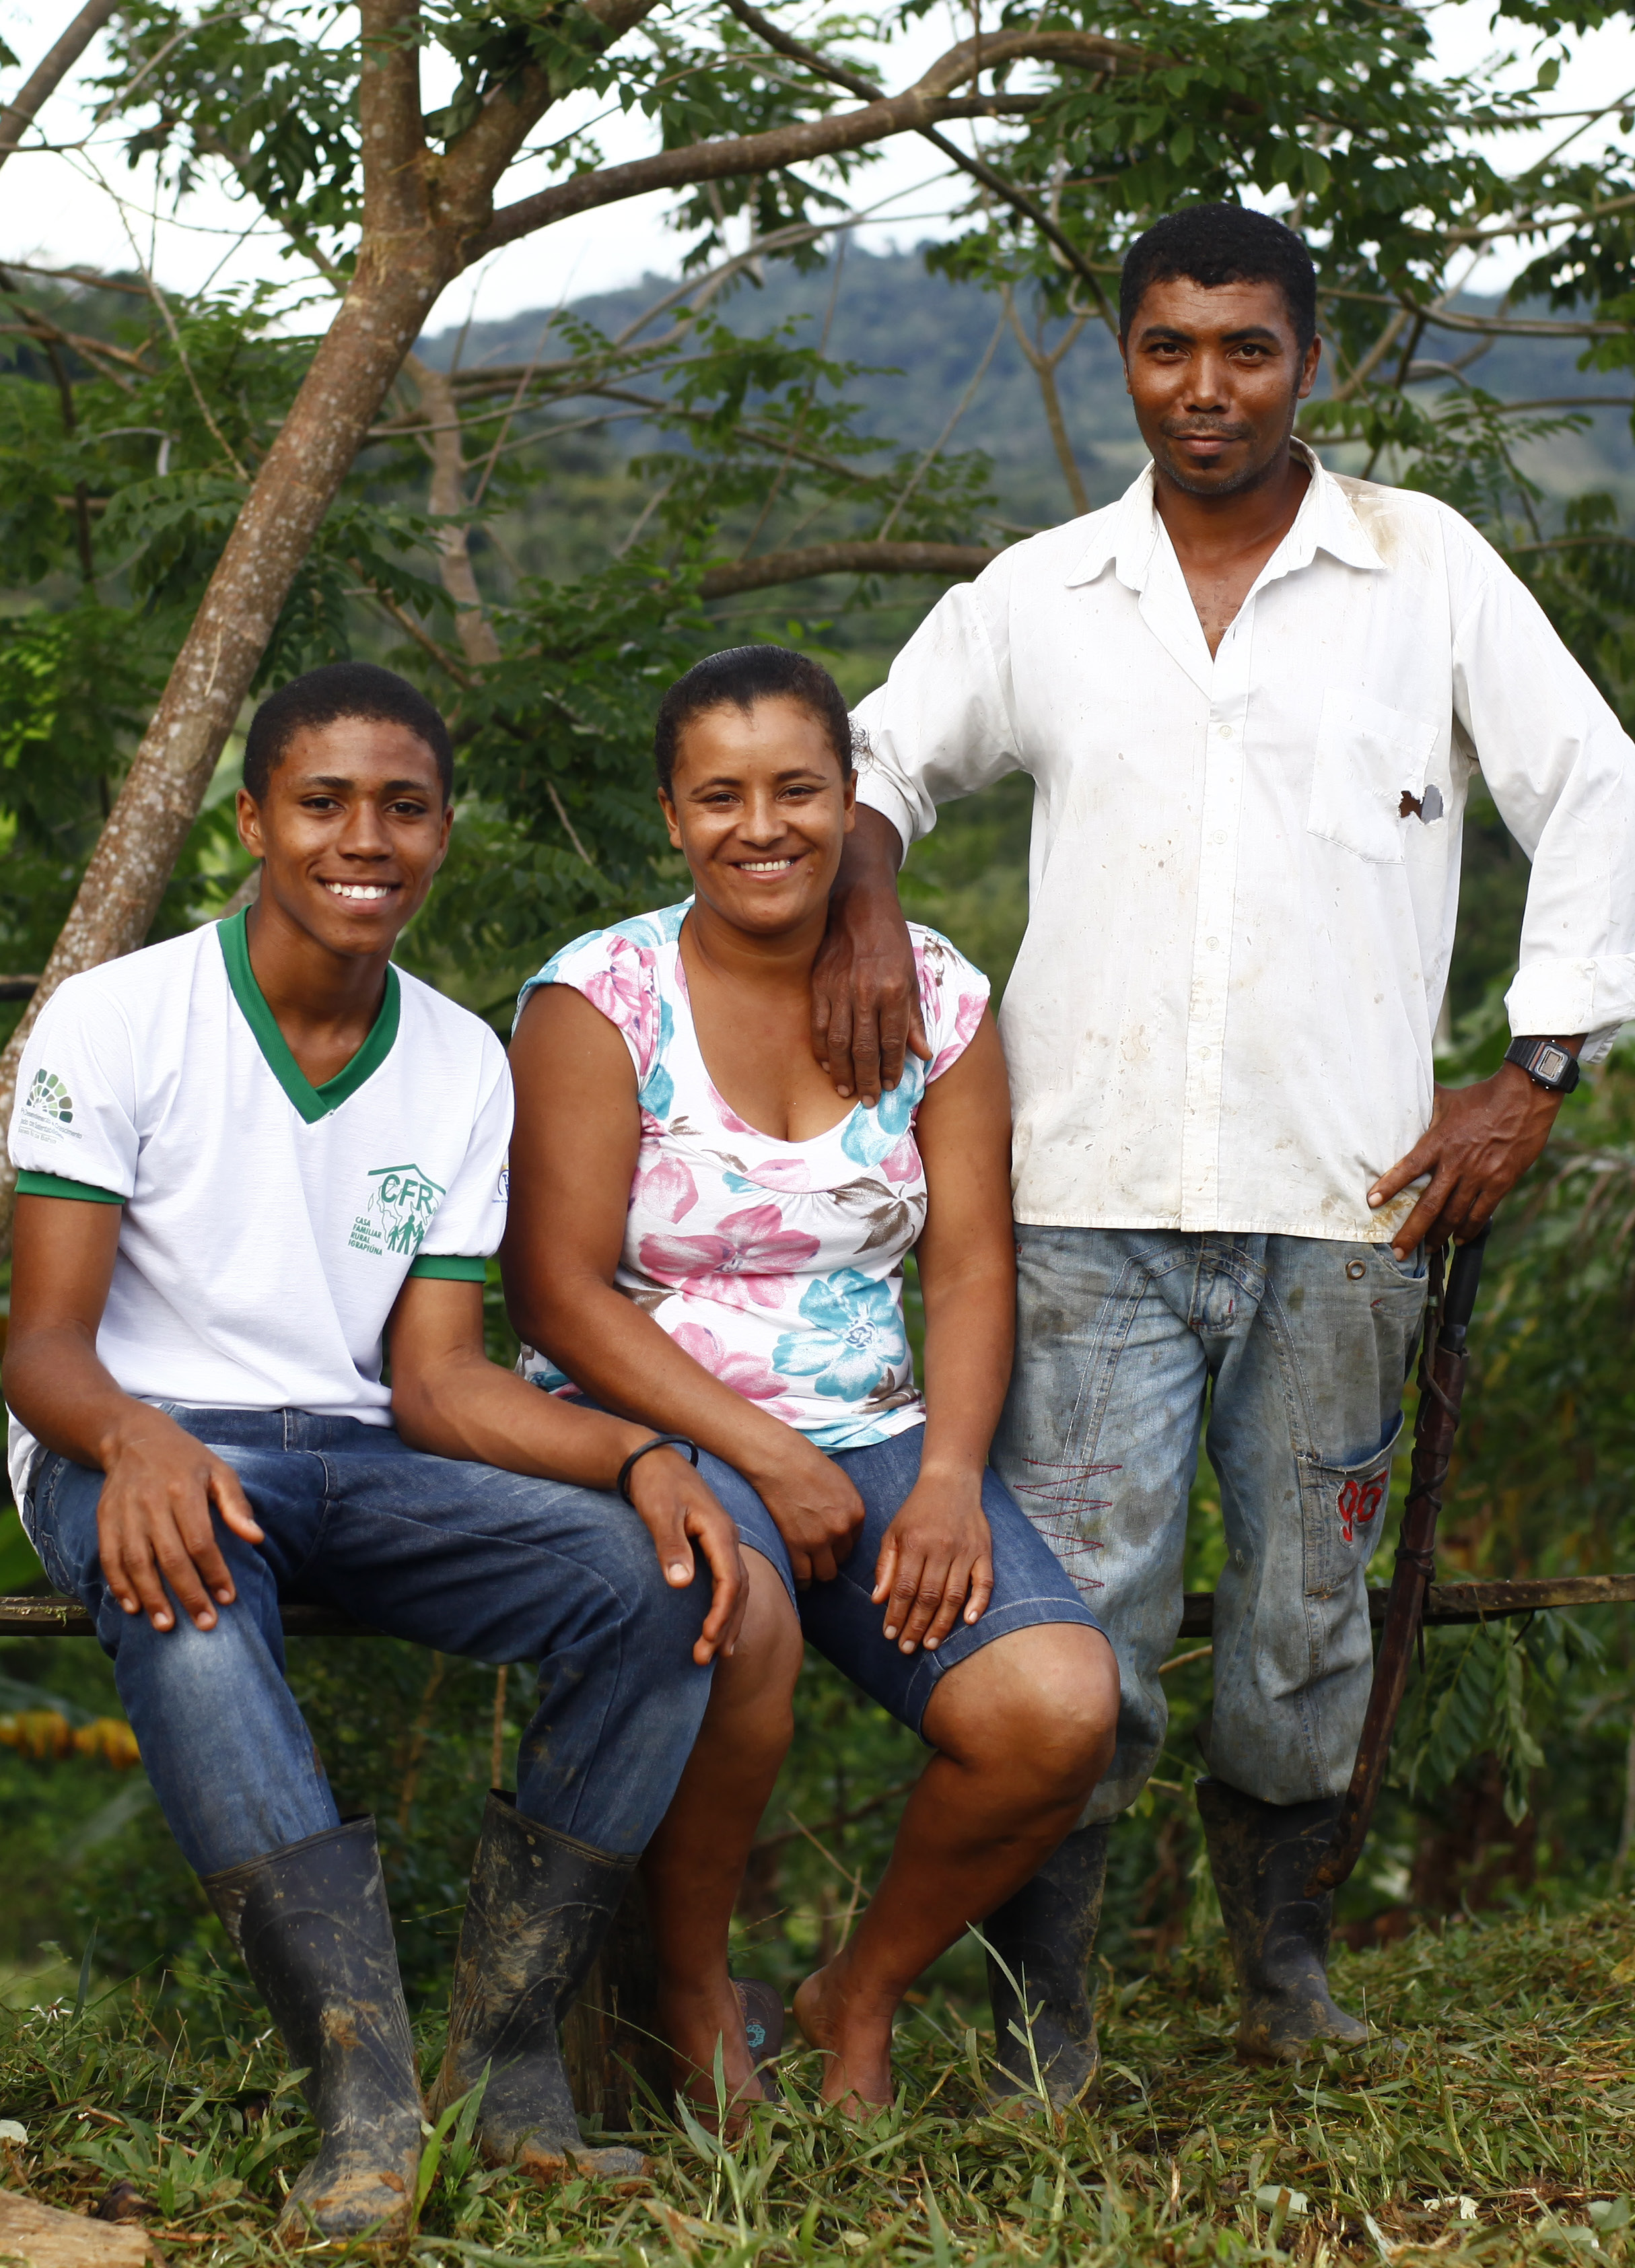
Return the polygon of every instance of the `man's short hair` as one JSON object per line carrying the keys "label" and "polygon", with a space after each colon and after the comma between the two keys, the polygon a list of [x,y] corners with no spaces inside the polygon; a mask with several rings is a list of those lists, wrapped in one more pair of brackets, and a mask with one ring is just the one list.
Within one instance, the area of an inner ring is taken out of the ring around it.
{"label": "man's short hair", "polygon": [[1302,353],[1316,334],[1316,281],[1313,262],[1303,240],[1284,224],[1266,215],[1232,203],[1212,202],[1189,207],[1163,217],[1139,237],[1125,256],[1119,285],[1120,335],[1127,338],[1145,291],[1155,284],[1185,277],[1209,290],[1230,283],[1272,283],[1282,290]]}
{"label": "man's short hair", "polygon": [[797,652],[766,644],[725,650],[699,661],[668,688],[661,702],[655,728],[655,764],[661,790],[670,795],[679,738],[685,726],[702,714],[729,704],[748,714],[762,699],[786,698],[806,709],[825,731],[844,779],[851,776],[853,765],[851,729],[845,699],[833,678],[817,662]]}
{"label": "man's short hair", "polygon": [[401,724],[424,744],[435,761],[446,805],[453,796],[453,750],[446,725],[437,708],[404,678],[376,664],[350,660],[322,666],[291,681],[267,696],[258,707],[247,735],[242,770],[243,784],[257,803],[265,802],[271,774],[286,755],[292,738],[303,729],[318,729],[346,719]]}

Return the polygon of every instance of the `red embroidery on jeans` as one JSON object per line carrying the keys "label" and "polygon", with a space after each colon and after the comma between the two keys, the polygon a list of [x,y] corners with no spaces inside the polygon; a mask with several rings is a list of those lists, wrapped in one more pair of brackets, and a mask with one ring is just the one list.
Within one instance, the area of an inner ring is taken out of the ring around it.
{"label": "red embroidery on jeans", "polygon": [[1348,1543],[1354,1541],[1356,1527],[1365,1527],[1373,1521],[1384,1498],[1389,1475],[1381,1473],[1366,1481],[1348,1480],[1338,1491],[1337,1502],[1343,1539]]}

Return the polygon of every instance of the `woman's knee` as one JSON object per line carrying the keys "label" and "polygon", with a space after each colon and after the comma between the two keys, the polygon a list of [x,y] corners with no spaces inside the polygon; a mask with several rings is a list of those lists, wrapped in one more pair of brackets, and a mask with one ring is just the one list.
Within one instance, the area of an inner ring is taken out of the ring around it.
{"label": "woman's knee", "polygon": [[1104,1636],[1081,1624],[1049,1624],[1009,1633],[957,1667],[940,1682],[926,1713],[924,1733],[938,1747],[972,1769],[1012,1775],[1018,1787],[1041,1801],[1081,1800],[1102,1777],[1111,1759],[1116,1735],[1120,1684],[1115,1655]]}

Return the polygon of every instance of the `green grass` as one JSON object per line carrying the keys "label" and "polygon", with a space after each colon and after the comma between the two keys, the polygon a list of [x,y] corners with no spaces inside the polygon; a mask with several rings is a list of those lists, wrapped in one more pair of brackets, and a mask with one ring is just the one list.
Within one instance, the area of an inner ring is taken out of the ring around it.
{"label": "green grass", "polygon": [[[451,2136],[430,2189],[414,2253],[422,2264],[590,2258],[636,2268],[684,2263],[982,2263],[1271,2261],[1589,2262],[1624,2258],[1635,2167],[1635,1909],[1620,1900],[1566,1917],[1462,1924],[1335,1962],[1339,1996],[1369,2013],[1378,2043],[1362,2056],[1265,2072],[1236,2064],[1218,1938],[1185,1947],[1158,1974],[1103,1994],[1106,2088],[1094,2112],[1018,2124],[988,2114],[980,2080],[990,2043],[939,1995],[900,2030],[898,2107],[861,2129],[814,2109],[815,2059],[788,2058],[785,2101],[755,2114],[755,2131],[733,2151],[680,2132],[655,2110],[642,2124],[654,2177],[637,2196],[576,2182],[545,2191],[481,2167]],[[169,2259],[271,2260],[269,2234],[281,2196],[311,2147],[311,2132],[262,2018],[229,1975],[203,1971],[183,1979],[189,2017],[145,2013],[142,1981],[75,2014],[75,1978],[53,2008],[0,2014],[0,2113],[25,2125],[26,2143],[0,2146],[0,2179],[81,2212],[123,2179],[155,2210],[150,2227]],[[429,2072],[440,2045],[431,2025],[421,2042]]]}

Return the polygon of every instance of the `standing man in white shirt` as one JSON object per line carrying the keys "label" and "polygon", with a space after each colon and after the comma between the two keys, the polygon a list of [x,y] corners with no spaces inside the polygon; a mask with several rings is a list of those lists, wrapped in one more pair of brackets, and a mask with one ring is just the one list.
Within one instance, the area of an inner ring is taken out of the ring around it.
{"label": "standing man in white shirt", "polygon": [[741,1620],[744,1580],[734,1527],[668,1435],[558,1403],[484,1358],[482,1285],[503,1231],[512,1093],[504,1049],[480,1020],[391,963],[394,940],[424,900],[450,839],[452,754],[444,720],[392,672],[347,662],[315,671],[269,696],[247,733],[238,826],[262,873],[252,909],[69,979],[45,1008],[26,1049],[9,1145],[19,1174],[6,1385],[13,1490],[45,1569],[90,1610],[167,1822],[272,2012],[320,2130],[319,2152],[287,2198],[277,2233],[298,2241],[408,2238],[423,2137],[421,2093],[372,1819],[341,1819],[316,1747],[284,1679],[281,1601],[330,1603],[383,1632],[490,1661],[539,1660],[540,1705],[519,1748],[517,1797],[490,1794],[461,1930],[439,2104],[485,2081],[476,2132],[486,2159],[628,2174],[634,2154],[582,2149],[556,2032],[687,1762],[711,1692],[710,1664]]}
{"label": "standing man in white shirt", "polygon": [[[1366,2034],[1327,1991],[1330,1902],[1303,1896],[1351,1773],[1372,1673],[1365,1570],[1378,1537],[1425,1299],[1425,1247],[1475,1233],[1543,1147],[1561,1098],[1635,1010],[1635,748],[1525,588],[1470,525],[1432,497],[1330,475],[1292,432],[1319,364],[1314,271],[1301,240],[1266,217],[1219,204],[1173,214],[1137,241],[1123,270],[1120,318],[1126,382],[1152,463],[1117,504],[1020,544],[937,605],[858,715],[873,749],[814,994],[814,1048],[843,1094],[895,1085],[906,1044],[923,1050],[895,871],[941,803],[1021,769],[1035,781],[1028,925],[1000,1019],[1013,1085],[1020,1314],[1016,1370],[994,1460],[1114,1638],[1124,1688],[1118,1751],[1078,1831],[984,1931],[1026,1989],[1036,2047],[1058,2102],[1087,2087],[1097,2058],[1084,1974],[1099,1918],[1108,1830],[1153,1770],[1167,1722],[1159,1670],[1179,1630],[1187,1502],[1202,1428],[1220,1484],[1228,1556],[1216,1594],[1213,1704],[1197,1796],[1241,1987],[1241,2053],[1278,2060]],[[1431,1042],[1455,935],[1462,807],[1476,764],[1533,870],[1509,1013],[1516,1040],[1495,1077],[1458,1091],[1434,1086]],[[1003,2090],[1032,2088],[1011,1985],[991,1961]]]}

